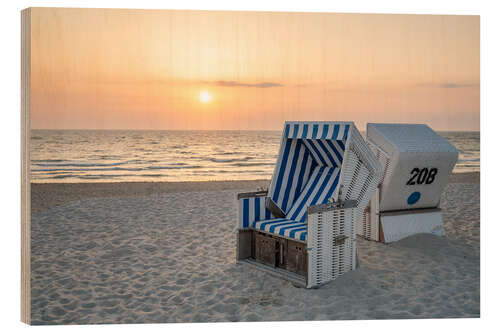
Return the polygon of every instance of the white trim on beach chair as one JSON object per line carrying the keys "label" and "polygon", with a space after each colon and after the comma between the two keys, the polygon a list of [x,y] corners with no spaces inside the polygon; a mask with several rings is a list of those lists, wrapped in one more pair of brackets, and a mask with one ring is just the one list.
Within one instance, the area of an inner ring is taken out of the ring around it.
{"label": "white trim on beach chair", "polygon": [[[278,156],[269,191],[238,194],[239,215],[237,223],[238,233],[237,257],[239,261],[255,262],[252,258],[260,255],[267,256],[267,264],[274,267],[268,269],[303,286],[314,287],[327,282],[349,270],[355,269],[356,253],[355,223],[362,214],[381,177],[381,167],[372,151],[367,146],[353,122],[286,122],[283,132]],[[257,244],[268,247],[263,253]],[[286,271],[302,272],[303,277]],[[294,258],[301,258],[306,261],[296,262]]]}
{"label": "white trim on beach chair", "polygon": [[440,203],[441,194],[447,184],[458,157],[458,151],[454,146],[426,125],[420,124],[367,124],[367,143],[372,150],[383,167],[381,182],[370,202],[369,208],[365,211],[360,221],[357,225],[357,234],[367,239],[388,243],[393,242],[417,233],[431,233],[442,237],[444,233]]}

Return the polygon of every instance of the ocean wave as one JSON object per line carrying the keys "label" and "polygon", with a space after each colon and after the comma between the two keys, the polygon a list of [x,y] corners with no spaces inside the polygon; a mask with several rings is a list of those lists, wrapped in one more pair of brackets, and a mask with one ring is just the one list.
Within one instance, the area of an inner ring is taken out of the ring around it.
{"label": "ocean wave", "polygon": [[233,163],[230,165],[235,166],[241,167],[256,166],[273,166],[276,164],[274,163],[255,162],[250,162],[248,163]]}
{"label": "ocean wave", "polygon": [[173,166],[150,166],[145,168],[148,169],[190,169],[201,168],[201,166],[195,165],[187,165],[183,166],[179,165],[180,166],[171,165]]}
{"label": "ocean wave", "polygon": [[95,156],[97,159],[104,160],[116,160],[121,158],[120,156],[114,155],[99,155]]}
{"label": "ocean wave", "polygon": [[35,172],[69,172],[67,171],[76,172],[81,172],[108,171],[143,171],[147,169],[145,168],[135,168],[115,167],[112,167],[108,168],[64,168],[58,169],[54,168],[50,169],[33,169],[30,171]]}
{"label": "ocean wave", "polygon": [[158,166],[136,167],[117,167],[101,168],[97,167],[89,168],[58,168],[32,169],[31,171],[36,173],[49,172],[81,172],[110,171],[136,171],[159,170],[187,169],[197,169],[203,167],[196,165],[184,165],[186,166],[178,165],[172,165],[170,166]]}
{"label": "ocean wave", "polygon": [[36,166],[45,167],[99,167],[114,166],[127,164],[130,162],[128,161],[123,161],[125,162],[105,163],[59,163],[55,164],[51,163],[37,163],[33,164]]}
{"label": "ocean wave", "polygon": [[74,174],[74,171],[62,171],[60,170],[46,171],[33,170],[32,169],[33,175],[38,175],[36,176],[43,175],[48,175],[65,174]]}
{"label": "ocean wave", "polygon": [[70,175],[57,175],[50,177],[46,177],[46,179],[59,179],[72,178],[76,176],[72,174],[68,174]]}
{"label": "ocean wave", "polygon": [[481,165],[477,164],[458,164],[454,167],[459,168],[477,168]]}
{"label": "ocean wave", "polygon": [[218,170],[217,173],[232,174],[250,174],[254,173],[263,174],[267,174],[272,175],[272,171],[258,170]]}
{"label": "ocean wave", "polygon": [[[83,175],[71,174],[66,175],[56,175],[48,177],[43,177],[37,178],[41,180],[71,179],[71,178],[83,180],[90,180],[111,179],[122,178],[137,177],[137,175],[129,174],[91,174]],[[165,175],[159,174],[145,174],[140,177],[153,177],[151,178],[165,177]]]}
{"label": "ocean wave", "polygon": [[219,152],[216,154],[221,155],[235,155],[240,153],[237,152]]}
{"label": "ocean wave", "polygon": [[240,162],[244,162],[253,159],[253,157],[250,157],[248,156],[243,158],[229,159],[211,158],[205,159],[207,160],[216,163],[229,163]]}
{"label": "ocean wave", "polygon": [[108,175],[101,175],[98,174],[94,175],[82,175],[74,176],[74,178],[85,180],[92,180],[107,179],[114,178],[123,177],[123,175],[112,175],[114,174]]}
{"label": "ocean wave", "polygon": [[40,160],[31,160],[31,162],[40,163],[45,163],[49,162],[58,163],[67,161],[68,160],[60,159],[44,159]]}

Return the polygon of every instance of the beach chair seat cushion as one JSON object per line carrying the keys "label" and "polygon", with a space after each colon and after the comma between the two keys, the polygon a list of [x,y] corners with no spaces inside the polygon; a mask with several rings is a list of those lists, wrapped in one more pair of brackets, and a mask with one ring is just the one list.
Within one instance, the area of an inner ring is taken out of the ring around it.
{"label": "beach chair seat cushion", "polygon": [[254,229],[289,238],[304,242],[307,240],[307,227],[306,222],[308,206],[326,203],[333,196],[338,184],[340,173],[340,168],[334,167],[323,167],[317,166],[312,171],[311,176],[301,193],[285,217],[281,218],[266,219],[259,221],[255,221],[252,226]]}
{"label": "beach chair seat cushion", "polygon": [[307,225],[303,222],[296,221],[283,218],[276,218],[267,220],[260,221],[256,221],[252,224],[254,229],[297,240],[298,241],[305,242],[307,238]]}

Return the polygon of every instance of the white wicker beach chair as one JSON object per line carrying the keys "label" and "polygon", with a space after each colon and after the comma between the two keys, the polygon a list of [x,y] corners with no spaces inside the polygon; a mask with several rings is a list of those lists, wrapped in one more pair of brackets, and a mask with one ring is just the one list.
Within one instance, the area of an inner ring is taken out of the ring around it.
{"label": "white wicker beach chair", "polygon": [[393,242],[417,233],[430,233],[443,236],[444,232],[440,203],[441,194],[448,181],[458,157],[458,151],[454,146],[426,125],[420,124],[367,124],[367,143],[376,155],[383,168],[381,182],[371,200],[369,206],[357,224],[357,234],[368,239],[388,243]]}
{"label": "white wicker beach chair", "polygon": [[327,282],[356,267],[356,246],[355,223],[363,213],[380,180],[381,174],[381,167],[374,154],[367,145],[352,122],[285,122],[278,158],[269,191],[238,194],[239,217],[237,223],[237,260],[252,264],[307,288],[314,287]]}

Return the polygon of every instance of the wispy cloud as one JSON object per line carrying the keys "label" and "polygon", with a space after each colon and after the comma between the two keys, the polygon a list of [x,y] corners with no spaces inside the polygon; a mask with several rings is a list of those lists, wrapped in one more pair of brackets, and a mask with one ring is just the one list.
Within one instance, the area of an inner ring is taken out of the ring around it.
{"label": "wispy cloud", "polygon": [[476,87],[480,85],[477,83],[465,83],[467,84],[462,83],[458,83],[448,82],[449,83],[444,83],[439,86],[442,88],[457,88],[472,87]]}
{"label": "wispy cloud", "polygon": [[263,88],[282,87],[283,85],[279,83],[273,82],[267,82],[251,83],[247,83],[234,81],[230,81],[218,80],[220,81],[208,82],[217,86],[228,87],[248,87]]}
{"label": "wispy cloud", "polygon": [[425,83],[417,84],[417,86],[424,87],[437,87],[447,89],[463,88],[474,87],[479,87],[479,82],[444,82],[442,83]]}

